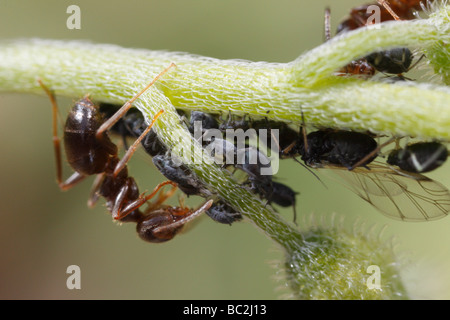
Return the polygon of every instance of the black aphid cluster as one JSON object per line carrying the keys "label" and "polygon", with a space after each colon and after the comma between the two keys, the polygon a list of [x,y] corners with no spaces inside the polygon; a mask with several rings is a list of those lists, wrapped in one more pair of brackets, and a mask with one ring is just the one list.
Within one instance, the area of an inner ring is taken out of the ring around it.
{"label": "black aphid cluster", "polygon": [[[230,115],[223,117],[198,111],[192,111],[186,124],[188,129],[196,139],[207,137],[210,129],[225,132],[229,130],[242,130],[255,129],[255,132],[267,131],[266,135],[273,138],[275,129],[277,133],[276,145],[279,159],[293,159],[307,168],[339,168],[360,173],[354,169],[361,166],[366,169],[365,174],[375,173],[368,165],[379,156],[381,147],[378,143],[375,136],[368,133],[328,129],[320,129],[307,134],[304,125],[295,127],[287,124],[266,119],[253,120],[246,116],[240,117]],[[236,141],[214,137],[210,139],[200,139],[202,146],[208,150],[213,157],[219,156],[224,162],[218,165],[233,172],[238,171],[245,173],[246,178],[241,185],[258,195],[268,204],[274,204],[284,207],[293,207],[295,220],[296,212],[295,208],[297,192],[292,188],[275,180],[270,168],[270,161],[265,153],[255,145],[247,144],[238,146]],[[163,146],[154,133],[150,131],[146,138],[142,139],[142,144],[147,153],[153,157],[153,163],[166,178],[176,183],[181,191],[188,195],[195,195],[207,198],[214,196],[187,166],[176,164],[171,157],[170,151]],[[447,160],[447,148],[439,142],[421,142],[408,145],[404,148],[397,148],[388,153],[387,164],[397,167],[397,172],[421,173],[434,170]],[[125,137],[138,137],[147,126],[139,112],[131,112],[118,122],[112,130]],[[230,224],[241,219],[242,215],[219,199],[218,199],[206,213],[214,220],[221,223]],[[195,123],[201,124],[199,133],[195,131]],[[270,170],[266,174],[261,174],[263,168]],[[113,112],[114,108],[108,107],[104,109]],[[225,158],[232,161],[225,163]],[[393,170],[391,166],[385,170]]]}

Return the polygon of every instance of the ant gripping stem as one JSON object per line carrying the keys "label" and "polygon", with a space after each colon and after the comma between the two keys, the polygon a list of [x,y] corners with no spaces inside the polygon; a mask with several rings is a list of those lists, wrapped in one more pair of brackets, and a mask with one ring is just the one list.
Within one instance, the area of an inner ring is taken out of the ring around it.
{"label": "ant gripping stem", "polygon": [[173,63],[171,63],[168,67],[155,77],[149,84],[130,100],[123,105],[114,115],[102,124],[98,130],[96,135],[98,139],[102,139],[102,134],[111,128],[119,119],[123,117],[127,111],[131,108],[132,103],[138,98],[148,89],[163,75],[171,68],[177,66]]}

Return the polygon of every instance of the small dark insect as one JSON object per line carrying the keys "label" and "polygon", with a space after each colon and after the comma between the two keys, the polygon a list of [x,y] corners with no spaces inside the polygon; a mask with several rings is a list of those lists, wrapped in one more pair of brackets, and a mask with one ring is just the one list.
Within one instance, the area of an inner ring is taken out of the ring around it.
{"label": "small dark insect", "polygon": [[206,213],[209,217],[215,221],[223,224],[227,224],[231,225],[233,222],[237,221],[242,220],[242,215],[231,207],[229,206],[225,203],[219,200],[219,201],[214,203],[209,210],[206,211]]}
{"label": "small dark insect", "polygon": [[212,195],[210,191],[202,184],[195,174],[190,171],[185,165],[179,165],[175,164],[171,156],[165,155],[155,155],[152,160],[155,165],[160,172],[168,179],[176,183],[179,189],[187,195],[199,195],[203,197],[208,197]]}
{"label": "small dark insect", "polygon": [[[166,178],[177,183],[179,189],[189,196],[190,195],[198,195],[205,198],[213,196],[212,194],[203,184],[193,172],[183,165],[176,165],[170,156],[166,155],[158,155],[152,158],[155,165]],[[217,222],[231,225],[234,222],[242,219],[242,215],[234,210],[220,200],[214,203],[206,212],[208,216]]]}
{"label": "small dark insect", "polygon": [[388,50],[375,52],[365,57],[366,60],[379,71],[381,72],[393,74],[401,74],[406,72],[410,70],[411,65],[413,58],[411,51],[407,48],[396,48]]}
{"label": "small dark insect", "polygon": [[404,171],[418,173],[423,173],[431,171],[439,167],[447,160],[448,154],[447,148],[442,144],[438,142],[420,142],[409,145],[402,149],[394,149],[389,155],[387,161],[388,164],[397,166]]}
{"label": "small dark insect", "polygon": [[237,149],[236,153],[236,157],[237,161],[234,167],[241,169],[252,177],[256,177],[258,178],[262,176],[268,176],[272,177],[273,173],[270,159],[264,154],[254,147],[251,146],[243,149]]}
{"label": "small dark insect", "polygon": [[378,145],[376,141],[369,135],[357,132],[328,130],[320,130],[308,134],[306,137],[306,142],[301,145],[299,149],[301,157],[305,164],[311,167],[320,167],[326,164],[331,164],[345,167],[350,170],[356,165],[361,166],[365,166],[376,158],[376,153],[361,164],[360,161],[377,149]]}
{"label": "small dark insect", "polygon": [[381,212],[392,218],[407,221],[424,221],[438,219],[448,215],[450,208],[450,193],[448,189],[439,183],[420,174],[392,168],[385,164],[374,162],[380,148],[391,141],[385,143],[379,146],[371,136],[362,133],[326,130],[320,130],[304,136],[304,142],[299,144],[299,152],[306,165],[321,170],[328,169],[339,176],[338,182],[344,182],[348,188]]}
{"label": "small dark insect", "polygon": [[270,159],[260,151],[254,147],[248,147],[246,148],[237,150],[237,157],[238,161],[236,167],[246,173],[248,177],[246,182],[244,184],[249,184],[249,189],[259,195],[262,199],[266,199],[268,204],[274,203],[283,207],[287,207],[292,206],[294,213],[294,224],[296,221],[296,196],[297,192],[293,191],[290,187],[281,183],[273,181],[272,168],[271,169]]}
{"label": "small dark insect", "polygon": [[[64,144],[67,160],[75,172],[66,181],[62,181],[62,163],[60,143],[57,130],[57,120],[58,108],[54,94],[40,81],[38,81],[48,95],[51,101],[53,109],[53,141],[56,160],[57,180],[59,186],[63,191],[71,188],[88,176],[97,175],[87,204],[94,206],[100,195],[105,198],[107,207],[114,219],[126,222],[136,222],[138,235],[144,240],[151,242],[162,242],[172,239],[181,229],[185,224],[210,208],[212,201],[207,202],[195,211],[184,207],[170,207],[162,204],[174,191],[177,185],[169,180],[156,186],[150,195],[140,194],[135,180],[128,176],[127,163],[142,139],[144,138],[163,111],[156,114],[151,123],[128,150],[122,160],[119,159],[117,146],[109,139],[108,132],[126,113],[130,108],[133,102],[166,72],[175,65],[171,65],[161,73],[146,87],[133,98],[126,103],[108,119],[104,119],[98,107],[87,97],[78,101],[71,110],[66,121],[64,132]],[[139,210],[141,206],[149,201],[164,186],[169,184],[173,186],[172,191],[159,196],[156,202],[150,204],[148,209],[143,212]]]}
{"label": "small dark insect", "polygon": [[[272,143],[276,143],[279,151],[279,155],[281,159],[293,157],[297,152],[295,147],[300,138],[301,134],[299,130],[295,130],[288,125],[287,123],[283,122],[279,122],[266,119],[256,121],[252,121],[251,126],[254,129],[258,131],[262,129],[269,131],[268,135],[273,139]],[[272,134],[273,130],[278,130],[277,138]]]}
{"label": "small dark insect", "polygon": [[219,125],[218,121],[215,116],[212,115],[204,112],[198,111],[192,111],[190,115],[189,123],[189,127],[188,127],[191,134],[194,134],[196,122],[200,122],[202,130],[202,135],[206,130],[213,129],[219,129]]}
{"label": "small dark insect", "polygon": [[224,131],[228,129],[232,129],[234,130],[239,129],[246,130],[250,128],[249,121],[245,115],[241,118],[235,119],[237,118],[230,113],[232,112],[230,112],[227,119],[220,124],[219,126],[219,130]]}
{"label": "small dark insect", "polygon": [[[138,138],[148,127],[142,114],[138,109],[130,109],[122,118],[118,120],[110,130],[112,132],[117,134],[122,137],[126,149],[130,148],[128,147],[127,138]],[[147,154],[154,156],[158,154],[164,154],[167,150],[167,149],[158,138],[157,135],[152,128],[141,140],[141,144]],[[107,103],[99,103],[99,109],[100,111],[106,119],[110,117],[119,110],[121,106],[119,106]]]}

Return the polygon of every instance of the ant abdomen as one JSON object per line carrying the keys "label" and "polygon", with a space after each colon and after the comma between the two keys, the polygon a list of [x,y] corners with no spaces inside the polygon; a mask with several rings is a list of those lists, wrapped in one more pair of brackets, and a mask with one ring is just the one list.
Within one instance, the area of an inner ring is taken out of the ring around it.
{"label": "ant abdomen", "polygon": [[65,150],[69,164],[78,172],[84,175],[90,175],[100,173],[104,171],[107,162],[111,155],[117,155],[117,147],[104,132],[99,140],[97,136],[97,130],[103,122],[102,116],[97,107],[88,97],[78,100],[71,110],[66,121],[64,132],[64,142]]}

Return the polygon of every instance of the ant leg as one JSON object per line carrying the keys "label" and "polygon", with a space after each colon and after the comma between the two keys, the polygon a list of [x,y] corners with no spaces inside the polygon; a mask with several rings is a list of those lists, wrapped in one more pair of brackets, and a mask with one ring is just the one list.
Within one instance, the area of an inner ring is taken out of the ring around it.
{"label": "ant leg", "polygon": [[153,79],[149,84],[130,100],[123,105],[115,114],[102,124],[98,130],[97,129],[96,135],[97,139],[101,140],[105,132],[109,130],[120,118],[122,118],[131,107],[133,102],[136,100],[147,90],[163,75],[171,68],[176,64],[172,63]]}
{"label": "ant leg", "polygon": [[[172,188],[168,191],[163,193],[161,192],[158,197],[158,199],[154,202],[150,204],[146,211],[147,212],[149,212],[156,208],[160,207],[162,203],[163,203],[175,193],[177,189],[177,185],[172,183],[170,182],[172,181],[166,181],[164,182],[159,184],[152,193],[153,195],[163,186],[167,184],[171,184]],[[151,195],[147,196],[150,197],[150,196]]]}
{"label": "ant leg", "polygon": [[97,175],[91,189],[90,195],[88,199],[88,207],[93,208],[98,200],[99,198],[99,196],[97,192],[100,188],[103,181],[104,181],[105,175],[106,174],[102,173]]}
{"label": "ant leg", "polygon": [[61,154],[60,139],[58,135],[57,124],[58,112],[58,108],[56,100],[54,94],[48,87],[44,85],[41,79],[38,79],[37,81],[46,93],[51,101],[52,107],[52,115],[53,119],[52,123],[53,129],[53,139],[54,151],[56,163],[56,176],[58,185],[62,185],[62,165]]}
{"label": "ant leg", "polygon": [[120,220],[127,216],[128,214],[137,209],[153,197],[154,197],[157,192],[165,185],[170,184],[175,187],[177,187],[177,184],[171,181],[166,181],[157,185],[154,189],[151,194],[145,196],[143,192],[137,199],[129,203],[124,207],[122,208],[123,203],[127,200],[126,197],[130,188],[129,183],[126,183],[119,193],[116,200],[112,211],[112,215],[115,220]]}
{"label": "ant leg", "polygon": [[68,190],[76,185],[87,177],[87,176],[82,174],[78,172],[74,172],[66,181],[58,183],[59,186],[61,190],[65,191]]}
{"label": "ant leg", "polygon": [[134,142],[128,149],[126,153],[116,166],[113,175],[115,178],[120,173],[136,150],[142,140],[149,132],[159,116],[164,112],[164,110],[160,110],[154,117],[152,121],[148,127],[144,131]]}
{"label": "ant leg", "polygon": [[56,165],[56,177],[58,185],[61,190],[67,190],[71,188],[81,181],[86,177],[80,173],[74,172],[67,180],[63,182],[62,177],[62,165],[61,148],[60,139],[58,135],[58,123],[58,107],[54,93],[43,83],[41,79],[37,79],[39,84],[46,93],[51,101],[52,107],[52,119],[53,140],[54,150]]}

